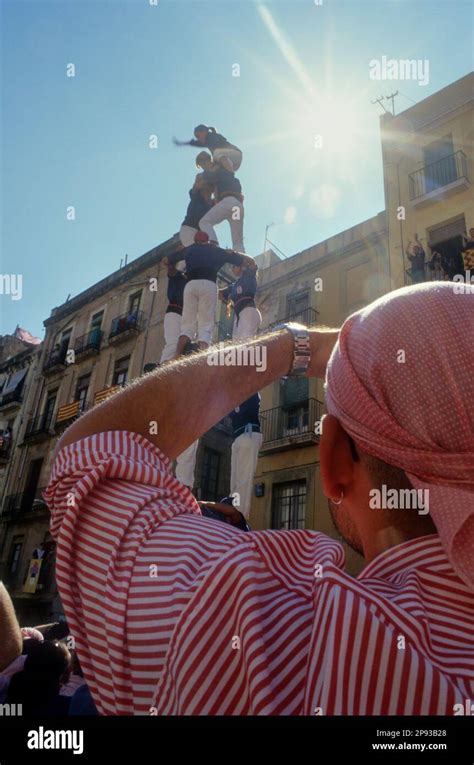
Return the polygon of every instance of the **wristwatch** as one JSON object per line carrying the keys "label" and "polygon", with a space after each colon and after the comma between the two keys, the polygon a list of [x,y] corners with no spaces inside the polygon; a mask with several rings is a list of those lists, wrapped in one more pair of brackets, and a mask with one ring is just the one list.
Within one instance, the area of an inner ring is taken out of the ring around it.
{"label": "wristwatch", "polygon": [[277,330],[286,329],[292,333],[294,340],[294,353],[292,366],[289,373],[284,377],[299,377],[306,376],[309,366],[311,358],[310,338],[308,329],[303,325],[293,322],[278,324],[273,330]]}

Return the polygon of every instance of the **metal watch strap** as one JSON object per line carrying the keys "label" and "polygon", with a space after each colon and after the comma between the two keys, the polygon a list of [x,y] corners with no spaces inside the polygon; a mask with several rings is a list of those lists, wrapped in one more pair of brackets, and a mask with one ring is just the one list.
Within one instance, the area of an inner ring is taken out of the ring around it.
{"label": "metal watch strap", "polygon": [[305,376],[309,367],[311,356],[310,341],[308,329],[303,325],[296,323],[283,323],[274,328],[277,329],[286,329],[292,333],[294,340],[294,348],[293,363],[290,371],[287,377],[298,377]]}

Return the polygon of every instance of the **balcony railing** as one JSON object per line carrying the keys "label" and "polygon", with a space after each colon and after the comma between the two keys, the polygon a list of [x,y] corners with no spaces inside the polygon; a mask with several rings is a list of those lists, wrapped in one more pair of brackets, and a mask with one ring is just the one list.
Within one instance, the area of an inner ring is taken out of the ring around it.
{"label": "balcony railing", "polygon": [[75,356],[83,356],[91,354],[97,354],[100,350],[101,344],[103,337],[103,331],[97,328],[96,328],[77,338],[74,344]]}
{"label": "balcony railing", "polygon": [[11,438],[6,438],[0,435],[0,462],[3,463],[7,462],[10,456],[11,450]]}
{"label": "balcony railing", "polygon": [[16,389],[4,395],[0,396],[0,408],[15,405],[15,404],[20,405],[22,401],[23,396],[22,395],[22,390]]}
{"label": "balcony railing", "polygon": [[77,400],[69,404],[65,405],[59,408],[56,418],[55,425],[56,430],[65,428],[75,420],[82,412],[85,408],[85,402]]}
{"label": "balcony railing", "polygon": [[317,424],[322,419],[323,405],[318,399],[308,399],[305,401],[299,402],[290,408],[277,407],[261,412],[260,416],[263,438],[261,451],[278,450],[306,444],[311,442],[316,443],[319,439]]}
{"label": "balcony railing", "polygon": [[43,367],[43,372],[51,372],[60,368],[64,368],[66,365],[66,357],[68,349],[68,345],[64,345],[59,348],[56,348],[51,351],[45,360]]}
{"label": "balcony railing", "polygon": [[117,392],[122,389],[122,385],[113,385],[106,388],[102,389],[98,391],[94,394],[94,406],[100,403],[116,393]]}
{"label": "balcony railing", "polygon": [[47,415],[43,414],[33,418],[28,421],[24,436],[24,440],[33,439],[39,439],[53,435],[52,428],[53,417],[52,414]]}
{"label": "balcony railing", "polygon": [[136,311],[123,314],[113,319],[111,325],[111,329],[109,335],[109,342],[119,337],[122,338],[128,337],[130,333],[138,333],[143,329],[144,321],[144,315],[143,311]]}
{"label": "balcony railing", "polygon": [[4,498],[2,506],[1,519],[7,519],[12,520],[29,513],[38,512],[42,512],[48,508],[42,496],[42,494],[47,487],[38,487],[34,492],[28,491],[12,495],[9,495]]}
{"label": "balcony railing", "polygon": [[464,178],[467,182],[468,179],[466,155],[460,150],[409,174],[410,194],[410,199],[414,201]]}
{"label": "balcony railing", "polygon": [[294,322],[299,323],[309,327],[317,325],[318,319],[318,311],[313,308],[307,308],[298,312],[290,314],[268,325],[270,330],[281,323]]}

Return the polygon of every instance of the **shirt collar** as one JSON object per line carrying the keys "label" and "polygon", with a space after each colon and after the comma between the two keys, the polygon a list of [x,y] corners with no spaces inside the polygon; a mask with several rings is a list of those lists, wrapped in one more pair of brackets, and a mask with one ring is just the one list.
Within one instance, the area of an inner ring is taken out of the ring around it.
{"label": "shirt collar", "polygon": [[407,541],[386,550],[379,555],[364,568],[357,578],[359,580],[374,578],[389,579],[405,574],[408,570],[421,569],[428,569],[433,573],[455,573],[442,546],[440,539],[436,533]]}

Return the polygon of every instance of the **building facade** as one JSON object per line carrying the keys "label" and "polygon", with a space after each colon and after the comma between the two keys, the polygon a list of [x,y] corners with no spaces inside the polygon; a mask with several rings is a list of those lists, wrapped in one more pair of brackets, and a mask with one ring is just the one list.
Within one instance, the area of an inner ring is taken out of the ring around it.
{"label": "building facade", "polygon": [[[474,142],[473,97],[474,91],[474,75],[470,74],[416,104],[395,117],[387,114],[381,118],[381,133],[388,239],[391,289],[410,284],[411,269],[405,253],[409,242],[417,234],[429,261],[434,250],[447,257],[458,257],[463,245],[461,236],[474,226],[473,148]],[[437,274],[426,264],[426,279],[431,279]]]}

